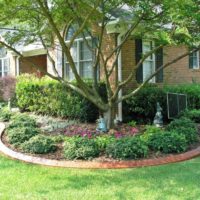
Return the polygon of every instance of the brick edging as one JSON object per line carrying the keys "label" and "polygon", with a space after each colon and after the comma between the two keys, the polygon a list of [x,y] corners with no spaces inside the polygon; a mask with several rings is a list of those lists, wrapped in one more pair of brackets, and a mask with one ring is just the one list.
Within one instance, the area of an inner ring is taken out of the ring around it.
{"label": "brick edging", "polygon": [[2,123],[0,123],[0,151],[7,156],[11,157],[11,158],[23,161],[29,163],[42,165],[55,167],[74,168],[96,169],[111,169],[130,168],[161,165],[171,163],[179,162],[183,161],[188,160],[195,157],[200,156],[200,147],[199,147],[195,149],[181,154],[175,155],[170,155],[165,157],[152,159],[135,160],[127,161],[111,161],[107,162],[87,161],[63,161],[53,160],[37,157],[26,155],[22,153],[16,152],[10,149],[6,146],[4,144],[2,141],[2,136],[5,129],[5,125]]}

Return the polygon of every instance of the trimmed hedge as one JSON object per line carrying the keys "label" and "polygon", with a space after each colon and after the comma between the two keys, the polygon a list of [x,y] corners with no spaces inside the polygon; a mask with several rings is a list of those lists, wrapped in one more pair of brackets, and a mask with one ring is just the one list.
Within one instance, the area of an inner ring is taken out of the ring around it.
{"label": "trimmed hedge", "polygon": [[[39,113],[47,115],[79,119],[82,121],[94,122],[98,118],[99,112],[97,107],[86,99],[81,96],[68,88],[63,84],[53,80],[46,78],[39,79],[33,76],[27,75],[23,75],[18,78],[16,89],[17,103],[21,110],[33,111]],[[105,97],[105,86],[102,82],[99,86],[100,93]],[[92,83],[88,81],[89,86]]]}
{"label": "trimmed hedge", "polygon": [[185,94],[187,95],[188,105],[188,109],[200,109],[200,84],[192,83],[194,84],[187,84],[175,86],[165,86],[162,88],[156,85],[149,84],[142,89],[134,96],[128,99],[124,102],[123,103],[124,121],[126,122],[128,121],[135,120],[139,122],[152,122],[156,112],[156,102],[159,102],[163,110],[162,112],[164,120],[164,121],[168,121],[167,118],[167,92],[180,93]]}

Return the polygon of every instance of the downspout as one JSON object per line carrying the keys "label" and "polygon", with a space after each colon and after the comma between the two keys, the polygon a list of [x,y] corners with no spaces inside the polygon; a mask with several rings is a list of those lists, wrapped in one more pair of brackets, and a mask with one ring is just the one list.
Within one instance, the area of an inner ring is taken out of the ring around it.
{"label": "downspout", "polygon": [[[122,57],[121,50],[118,57],[118,81],[121,82],[122,80]],[[118,104],[118,120],[122,122],[123,118],[122,111],[122,102],[121,102],[119,103]],[[121,44],[121,39],[123,34],[119,34],[117,38],[117,46]],[[118,97],[119,98],[123,97],[122,96],[122,88],[119,92]]]}

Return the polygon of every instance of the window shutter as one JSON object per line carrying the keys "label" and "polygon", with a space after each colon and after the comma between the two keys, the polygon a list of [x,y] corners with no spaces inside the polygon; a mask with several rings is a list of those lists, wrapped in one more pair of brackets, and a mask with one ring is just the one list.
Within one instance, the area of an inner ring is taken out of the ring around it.
{"label": "window shutter", "polygon": [[189,54],[188,59],[189,57],[189,69],[193,69],[193,54]]}
{"label": "window shutter", "polygon": [[[163,49],[164,48],[160,49],[156,52],[156,70],[162,66],[163,64]],[[163,82],[163,68],[156,76],[156,82],[159,83]]]}
{"label": "window shutter", "polygon": [[[142,40],[140,39],[136,39],[135,42],[135,52],[136,64],[139,62],[142,57]],[[138,68],[136,72],[136,79],[138,83],[142,83],[143,81],[143,65],[141,64]]]}

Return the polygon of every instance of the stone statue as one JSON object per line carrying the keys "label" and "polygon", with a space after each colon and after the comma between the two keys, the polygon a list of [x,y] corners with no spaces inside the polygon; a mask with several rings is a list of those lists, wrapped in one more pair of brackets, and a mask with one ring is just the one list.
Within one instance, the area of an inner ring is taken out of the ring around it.
{"label": "stone statue", "polygon": [[161,114],[162,109],[158,101],[157,103],[157,110],[156,114],[154,118],[153,124],[157,127],[162,127],[163,125],[163,119],[162,112]]}

